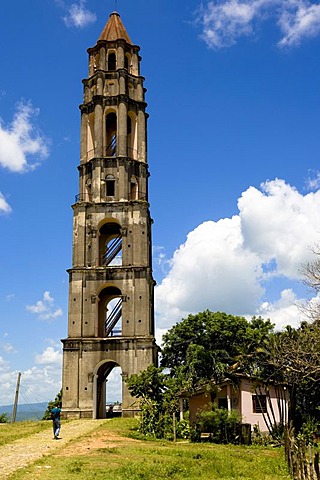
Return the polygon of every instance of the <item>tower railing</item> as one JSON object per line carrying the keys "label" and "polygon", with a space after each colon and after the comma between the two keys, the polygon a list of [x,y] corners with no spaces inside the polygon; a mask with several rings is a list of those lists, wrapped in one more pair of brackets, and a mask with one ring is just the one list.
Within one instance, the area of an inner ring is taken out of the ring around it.
{"label": "tower railing", "polygon": [[112,138],[112,139],[109,144],[106,148],[106,156],[108,157],[112,157],[116,156],[117,144],[117,137],[115,134]]}
{"label": "tower railing", "polygon": [[109,265],[114,259],[122,249],[122,238],[120,234],[119,236],[113,239],[111,243],[107,246],[105,251],[101,257],[101,264],[105,266]]}
{"label": "tower railing", "polygon": [[[108,157],[115,157],[117,152],[117,140],[116,136],[112,138],[112,139],[108,146],[105,149],[105,156]],[[84,163],[96,157],[95,149],[90,149],[85,155],[81,156],[81,163]],[[127,147],[127,157],[134,160],[138,160],[138,150],[130,147]]]}
{"label": "tower railing", "polygon": [[106,336],[108,336],[113,330],[115,326],[122,316],[122,299],[120,298],[114,307],[109,316],[106,317],[105,328]]}

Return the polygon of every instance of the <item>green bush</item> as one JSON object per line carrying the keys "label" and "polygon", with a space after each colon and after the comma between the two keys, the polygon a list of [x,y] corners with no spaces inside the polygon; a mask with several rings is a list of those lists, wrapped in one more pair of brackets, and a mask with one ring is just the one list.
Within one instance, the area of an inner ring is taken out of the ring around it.
{"label": "green bush", "polygon": [[315,418],[309,417],[303,424],[299,433],[298,436],[299,437],[304,439],[307,445],[312,445],[319,442],[319,438],[320,426],[319,422]]}
{"label": "green bush", "polygon": [[0,413],[0,423],[8,423],[9,421],[8,415],[6,413],[2,413],[1,415]]}
{"label": "green bush", "polygon": [[215,443],[229,443],[238,444],[241,440],[241,426],[242,420],[241,416],[237,411],[233,410],[229,412],[225,409],[219,409],[212,403],[212,411],[202,411],[198,413],[195,427],[192,432],[191,439],[193,441],[200,441],[201,437],[201,433],[210,433],[209,440]]}

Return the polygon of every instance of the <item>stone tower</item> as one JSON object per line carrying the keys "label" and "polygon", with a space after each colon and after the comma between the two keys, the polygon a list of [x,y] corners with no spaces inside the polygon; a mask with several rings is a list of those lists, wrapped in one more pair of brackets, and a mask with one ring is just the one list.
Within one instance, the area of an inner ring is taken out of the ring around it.
{"label": "stone tower", "polygon": [[81,138],[79,176],[79,193],[73,206],[73,262],[69,274],[69,301],[68,338],[63,340],[63,409],[67,417],[103,418],[105,414],[105,386],[107,378],[114,367],[120,366],[122,371],[122,409],[124,417],[133,415],[138,406],[127,390],[125,380],[127,376],[145,369],[151,364],[156,364],[158,351],[154,337],[154,303],[153,296],[154,284],[151,261],[151,222],[148,200],[147,121],[144,80],[140,73],[139,47],[132,44],[118,13],[113,11],[95,47],[89,49],[89,76],[84,81],[84,100],[81,106]]}

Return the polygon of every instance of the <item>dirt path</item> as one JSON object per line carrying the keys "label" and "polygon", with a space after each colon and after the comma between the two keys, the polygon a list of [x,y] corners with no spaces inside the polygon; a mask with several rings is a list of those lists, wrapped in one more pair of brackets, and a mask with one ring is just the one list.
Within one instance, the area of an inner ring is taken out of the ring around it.
{"label": "dirt path", "polygon": [[70,441],[94,431],[99,426],[108,420],[74,420],[74,421],[62,424],[61,435],[61,440],[53,440],[52,428],[22,439],[17,440],[14,442],[0,447],[0,476],[1,480],[6,479],[19,468],[24,468],[29,464],[44,456],[50,455],[54,453],[59,453],[59,450],[66,450],[67,445]]}

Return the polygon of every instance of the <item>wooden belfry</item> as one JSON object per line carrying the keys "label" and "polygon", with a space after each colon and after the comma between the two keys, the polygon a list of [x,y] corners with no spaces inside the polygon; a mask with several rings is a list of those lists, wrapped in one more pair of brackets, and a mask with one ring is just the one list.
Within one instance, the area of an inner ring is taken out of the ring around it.
{"label": "wooden belfry", "polygon": [[122,371],[122,411],[124,416],[132,416],[139,407],[129,393],[125,381],[126,377],[157,363],[157,348],[154,336],[154,284],[151,261],[151,220],[148,201],[147,124],[144,79],[140,74],[140,64],[139,47],[132,44],[118,13],[113,11],[95,47],[89,49],[89,76],[84,81],[84,100],[81,106],[81,140],[79,174],[79,193],[73,206],[73,262],[69,274],[69,301],[68,338],[63,340],[63,410],[66,417],[104,418],[106,401],[105,386],[107,378],[114,367],[120,366]]}

